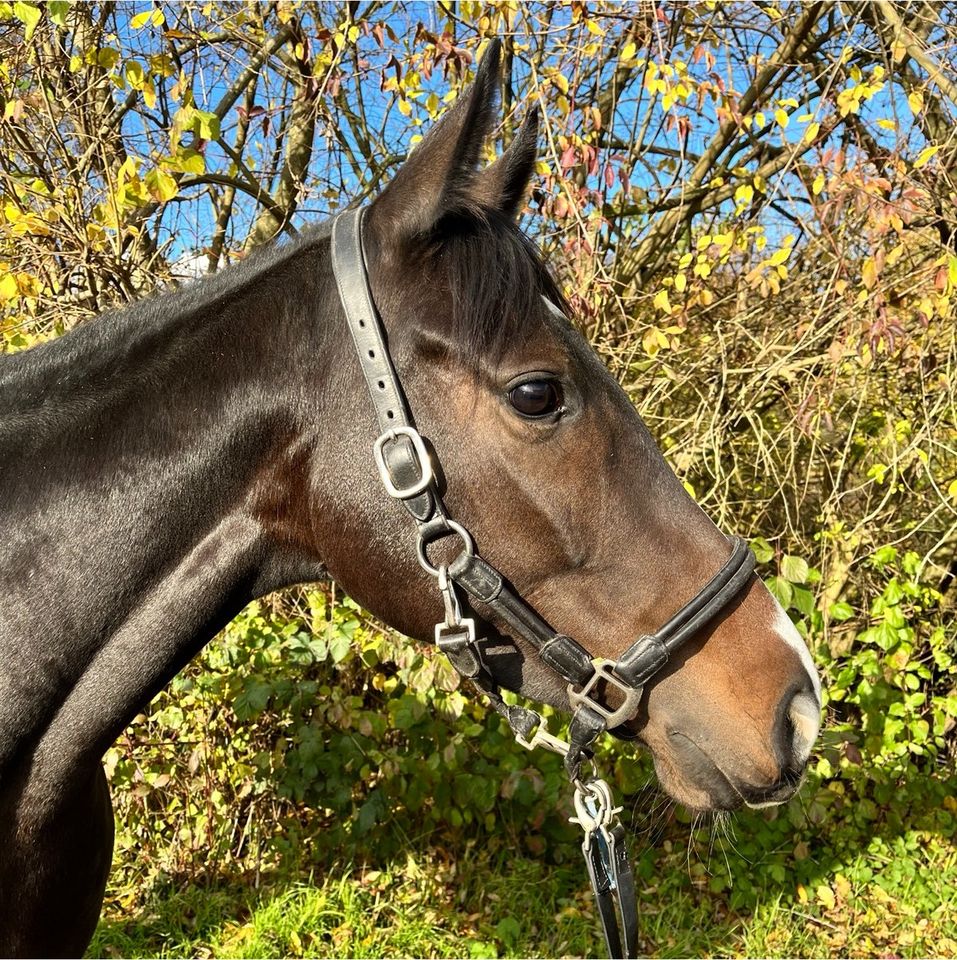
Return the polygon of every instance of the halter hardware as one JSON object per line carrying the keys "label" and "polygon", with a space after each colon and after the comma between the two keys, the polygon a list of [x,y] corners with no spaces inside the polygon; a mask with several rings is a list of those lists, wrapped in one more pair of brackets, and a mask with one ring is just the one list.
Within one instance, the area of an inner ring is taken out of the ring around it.
{"label": "halter hardware", "polygon": [[[636,687],[630,683],[621,679],[615,674],[616,662],[603,659],[594,659],[594,673],[582,688],[569,683],[568,696],[571,707],[574,711],[584,704],[601,716],[608,728],[613,729],[630,719],[636,714],[644,689],[643,685]],[[608,707],[593,695],[601,683],[613,688],[623,696],[623,702],[616,708]]]}
{"label": "halter hardware", "polygon": [[[435,642],[462,676],[471,680],[509,724],[517,742],[529,750],[541,747],[561,755],[575,791],[576,821],[586,833],[582,846],[610,957],[635,957],[638,949],[636,900],[623,829],[607,783],[599,779],[581,780],[581,770],[597,737],[636,715],[647,681],[664,666],[672,653],[727,609],[751,580],[755,559],[745,540],[730,538],[731,556],[697,594],[653,634],[640,637],[615,661],[595,659],[577,641],[554,630],[511,586],[505,577],[478,554],[470,531],[449,516],[435,479],[438,465],[412,421],[370,289],[362,240],[363,207],[343,211],[333,222],[331,244],[333,270],[342,306],[381,432],[373,446],[374,461],[387,494],[402,503],[417,525],[416,558],[423,570],[438,581],[446,618],[435,627]],[[564,679],[573,713],[567,742],[549,733],[542,717],[531,708],[507,704],[482,658],[473,617],[463,616],[459,588],[534,647],[543,663]],[[434,565],[428,557],[428,546],[452,534],[461,538],[462,550],[450,564]],[[605,705],[600,694],[610,687],[625,699],[618,707]],[[559,313],[555,305],[545,301],[552,313]],[[404,447],[405,461],[397,459]]]}
{"label": "halter hardware", "polygon": [[[373,447],[373,453],[380,477],[390,498],[401,500],[409,500],[423,493],[433,483],[434,473],[429,454],[422,436],[415,428],[408,426],[399,426],[390,429],[380,435],[376,440]],[[386,456],[386,447],[399,441],[401,437],[406,437],[410,442],[419,475],[418,479],[401,488],[396,484]]]}

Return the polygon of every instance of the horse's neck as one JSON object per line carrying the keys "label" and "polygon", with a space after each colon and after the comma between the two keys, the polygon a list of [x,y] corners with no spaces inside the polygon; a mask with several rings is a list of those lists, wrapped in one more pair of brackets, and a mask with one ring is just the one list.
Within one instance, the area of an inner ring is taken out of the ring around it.
{"label": "horse's neck", "polygon": [[[314,287],[300,263],[297,288],[290,290],[288,264],[255,279],[258,283],[203,300],[201,290],[194,310],[182,295],[136,307],[131,317],[109,320],[98,344],[57,345],[63,356],[29,358],[22,395],[0,429],[0,474],[5,502],[0,524],[0,760],[27,737],[47,736],[54,716],[57,756],[99,755],[144,700],[161,687],[249,599],[283,583],[321,572],[305,551],[277,551],[270,540],[269,487],[302,477],[301,409],[305,392],[296,370],[315,373],[322,360]],[[8,362],[0,372],[1,388],[17,378]],[[128,328],[139,319],[143,330]]]}

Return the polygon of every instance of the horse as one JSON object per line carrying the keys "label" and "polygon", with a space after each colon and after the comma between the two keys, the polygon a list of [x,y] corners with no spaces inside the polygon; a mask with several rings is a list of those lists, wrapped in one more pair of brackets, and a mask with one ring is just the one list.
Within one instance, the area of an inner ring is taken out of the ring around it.
{"label": "horse", "polygon": [[[103,315],[48,343],[0,359],[0,586],[0,955],[74,957],[84,952],[97,922],[113,850],[113,814],[101,757],[136,714],[247,602],[282,587],[329,578],[382,621],[418,642],[434,642],[443,604],[428,570],[419,565],[406,506],[428,490],[390,498],[372,454],[377,419],[349,333],[326,223],[206,278]],[[435,456],[428,483],[519,597],[595,663],[617,661],[634,636],[647,637],[728,563],[729,543],[673,474],[627,396],[571,322],[567,302],[539,252],[517,225],[535,165],[538,115],[531,109],[505,153],[480,170],[480,152],[494,125],[499,54],[493,42],[470,87],[432,128],[362,214],[364,274],[395,372],[414,417],[418,469]],[[818,733],[821,686],[805,645],[786,613],[748,567],[732,599],[694,628],[617,713],[613,731],[649,749],[663,789],[691,809],[710,810],[780,803],[795,793]],[[476,600],[469,611],[484,641],[481,669],[497,686],[568,711],[575,689],[549,657],[491,603]]]}

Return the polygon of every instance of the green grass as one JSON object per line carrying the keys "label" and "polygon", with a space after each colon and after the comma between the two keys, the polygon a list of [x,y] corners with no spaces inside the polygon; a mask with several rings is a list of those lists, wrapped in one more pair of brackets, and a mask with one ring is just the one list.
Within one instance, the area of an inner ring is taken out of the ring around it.
{"label": "green grass", "polygon": [[[189,883],[159,876],[149,890],[118,892],[108,899],[90,956],[195,957],[394,957],[599,956],[604,954],[583,866],[573,861],[557,865],[464,842],[459,849],[406,849],[405,856],[373,867],[341,866],[307,882],[278,875],[264,877],[259,888],[235,878]],[[772,883],[749,903],[731,910],[729,895],[710,891],[707,871],[684,851],[648,851],[657,873],[640,884],[642,951],[653,956],[951,956],[957,953],[957,848],[940,838],[903,836],[875,872],[874,852],[862,851],[811,890]],[[874,874],[868,881],[847,879]]]}

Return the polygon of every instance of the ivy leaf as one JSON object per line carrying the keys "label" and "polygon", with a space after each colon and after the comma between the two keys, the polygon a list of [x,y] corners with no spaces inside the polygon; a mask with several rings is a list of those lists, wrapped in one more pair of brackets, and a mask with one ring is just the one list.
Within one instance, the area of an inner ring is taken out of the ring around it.
{"label": "ivy leaf", "polygon": [[807,582],[809,571],[808,563],[802,558],[790,555],[785,555],[781,562],[781,574],[789,583],[796,584],[802,584]]}
{"label": "ivy leaf", "polygon": [[829,609],[829,615],[830,619],[841,622],[851,619],[854,615],[854,610],[849,603],[838,601],[831,605]]}

